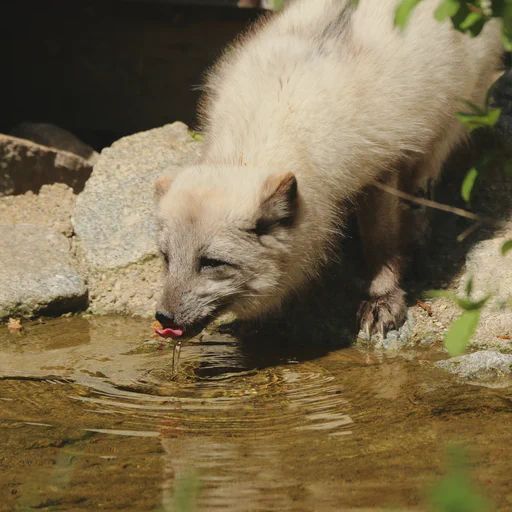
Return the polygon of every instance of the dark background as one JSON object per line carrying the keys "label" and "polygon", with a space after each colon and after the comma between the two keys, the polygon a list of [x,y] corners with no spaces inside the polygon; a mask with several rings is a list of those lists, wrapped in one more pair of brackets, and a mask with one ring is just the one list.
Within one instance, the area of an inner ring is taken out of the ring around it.
{"label": "dark background", "polygon": [[238,8],[235,1],[217,0],[161,0],[15,0],[2,4],[0,18],[0,24],[3,52],[0,81],[1,93],[4,99],[0,119],[0,132],[8,133],[15,124],[22,121],[51,122],[69,130],[98,150],[122,136],[178,120],[194,126],[199,92],[193,88],[200,84],[205,69],[211,65],[230,41],[263,11],[255,9]]}

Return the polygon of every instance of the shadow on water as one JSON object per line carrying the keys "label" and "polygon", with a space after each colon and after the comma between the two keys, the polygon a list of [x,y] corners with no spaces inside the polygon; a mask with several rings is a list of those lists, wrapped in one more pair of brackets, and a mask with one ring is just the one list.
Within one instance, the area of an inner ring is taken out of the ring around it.
{"label": "shadow on water", "polygon": [[444,356],[439,352],[412,351],[393,356],[351,348],[340,350],[325,349],[317,352],[310,346],[280,349],[270,342],[259,347],[234,342],[227,334],[182,343],[179,363],[173,368],[173,345],[151,338],[150,322],[127,318],[60,319],[29,323],[21,333],[0,332],[0,490],[0,510],[178,510],[173,506],[176,487],[192,469],[200,480],[198,510],[247,511],[335,511],[397,507],[410,511],[422,506],[424,489],[442,475],[444,444],[455,436],[472,443],[476,480],[490,491],[498,510],[510,510],[509,476],[512,467],[507,448],[512,443],[512,388],[495,389],[455,384],[453,379],[432,368],[431,361]]}

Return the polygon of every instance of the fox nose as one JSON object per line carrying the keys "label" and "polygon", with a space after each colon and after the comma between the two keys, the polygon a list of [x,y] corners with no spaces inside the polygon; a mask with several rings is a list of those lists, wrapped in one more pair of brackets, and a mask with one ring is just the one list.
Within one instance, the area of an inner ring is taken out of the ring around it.
{"label": "fox nose", "polygon": [[169,326],[173,326],[174,324],[174,317],[168,313],[162,311],[158,311],[155,316],[156,320],[161,323],[164,328]]}

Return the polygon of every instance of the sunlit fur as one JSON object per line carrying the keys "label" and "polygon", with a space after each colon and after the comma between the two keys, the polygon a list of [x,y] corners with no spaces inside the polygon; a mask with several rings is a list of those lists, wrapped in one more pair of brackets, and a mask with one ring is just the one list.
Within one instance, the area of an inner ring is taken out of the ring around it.
{"label": "sunlit fur", "polygon": [[[404,161],[422,159],[431,163],[422,167],[435,177],[453,147],[467,136],[453,114],[465,108],[464,99],[481,105],[499,63],[502,50],[498,21],[489,22],[481,35],[475,39],[453,30],[449,21],[440,24],[432,17],[439,0],[423,0],[413,13],[403,34],[392,25],[397,0],[360,0],[356,10],[349,0],[294,0],[283,12],[265,19],[225,53],[206,81],[202,112],[206,148],[198,165],[183,171],[163,194],[159,208],[160,248],[170,256],[161,304],[182,326],[195,324],[226,304],[243,317],[256,317],[278,307],[290,292],[316,276],[329,255],[328,249],[347,219],[340,206],[385,172],[397,170]],[[295,222],[260,238],[249,232],[261,215],[262,185],[269,175],[291,171],[297,178],[299,199]],[[214,272],[197,270],[201,253],[232,262],[237,266]]]}

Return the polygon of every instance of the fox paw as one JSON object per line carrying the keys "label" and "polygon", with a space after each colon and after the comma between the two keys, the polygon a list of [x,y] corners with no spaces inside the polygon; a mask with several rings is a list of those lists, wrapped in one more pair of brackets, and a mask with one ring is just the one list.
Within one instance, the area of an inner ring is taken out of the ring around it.
{"label": "fox paw", "polygon": [[405,292],[398,288],[381,296],[371,298],[362,302],[358,310],[357,319],[359,327],[367,336],[369,340],[373,334],[380,334],[384,339],[388,331],[396,330],[402,326],[406,318],[407,313],[407,309],[405,301]]}

